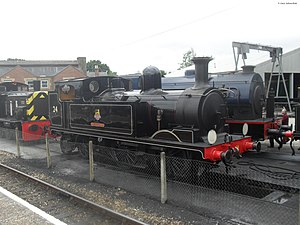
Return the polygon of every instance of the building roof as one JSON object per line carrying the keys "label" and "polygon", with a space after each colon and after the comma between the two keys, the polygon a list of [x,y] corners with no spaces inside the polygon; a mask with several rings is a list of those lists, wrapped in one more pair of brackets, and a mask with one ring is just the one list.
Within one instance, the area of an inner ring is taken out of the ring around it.
{"label": "building roof", "polygon": [[65,71],[66,70],[71,68],[72,69],[76,70],[81,73],[83,72],[79,69],[73,66],[69,65],[65,67],[62,69],[62,70],[52,76],[55,76]]}
{"label": "building roof", "polygon": [[[283,73],[300,73],[300,48],[296,48],[298,49],[295,49],[282,55],[282,67]],[[255,72],[257,72],[261,74],[261,75],[266,72],[271,72],[272,68],[272,64],[271,59],[269,59],[265,61],[256,65],[255,70]],[[278,67],[276,63],[274,70],[274,72],[278,72]]]}
{"label": "building roof", "polygon": [[4,74],[0,74],[0,77],[11,76],[11,75],[14,76],[14,75],[19,73],[26,74],[28,76],[32,76],[33,74],[20,66],[15,66],[17,67],[13,67],[5,73]]}
{"label": "building roof", "polygon": [[62,65],[60,66],[74,65],[78,65],[78,61],[76,60],[7,60],[9,61],[4,60],[0,60],[0,66],[18,66],[16,65],[25,66],[57,66]]}
{"label": "building roof", "polygon": [[77,60],[10,60],[6,61],[2,60],[1,62],[0,60],[0,76],[4,76],[3,75],[8,73],[13,70],[17,67],[19,66],[21,67],[28,72],[35,76],[44,76],[51,77],[55,76],[69,66],[73,66],[75,68],[79,67],[79,64]]}

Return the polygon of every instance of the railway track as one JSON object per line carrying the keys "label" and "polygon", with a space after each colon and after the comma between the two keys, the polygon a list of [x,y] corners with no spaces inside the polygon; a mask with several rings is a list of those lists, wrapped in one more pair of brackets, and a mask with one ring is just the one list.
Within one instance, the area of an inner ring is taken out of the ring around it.
{"label": "railway track", "polygon": [[10,167],[0,163],[0,186],[1,186],[14,194],[58,219],[68,224],[116,224],[133,225],[146,224],[139,221],[104,207],[60,188],[36,178]]}

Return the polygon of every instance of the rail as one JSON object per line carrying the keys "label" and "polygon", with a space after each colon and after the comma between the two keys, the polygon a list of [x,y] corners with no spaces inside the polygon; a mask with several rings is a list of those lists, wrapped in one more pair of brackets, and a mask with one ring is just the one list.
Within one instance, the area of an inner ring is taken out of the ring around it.
{"label": "rail", "polygon": [[69,192],[51,184],[29,175],[23,172],[6,165],[0,163],[0,167],[15,173],[46,187],[51,189],[60,194],[73,199],[71,200],[76,202],[92,209],[99,212],[100,213],[115,219],[122,222],[122,224],[127,225],[143,225],[147,224],[133,218],[131,218],[123,214],[114,211],[95,203],[84,198]]}

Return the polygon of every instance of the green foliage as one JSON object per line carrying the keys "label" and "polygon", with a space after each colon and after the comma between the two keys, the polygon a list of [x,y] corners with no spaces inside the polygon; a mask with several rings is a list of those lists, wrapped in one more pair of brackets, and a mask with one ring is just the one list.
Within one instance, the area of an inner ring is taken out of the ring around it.
{"label": "green foliage", "polygon": [[191,49],[186,52],[183,56],[182,63],[179,63],[180,66],[179,69],[183,69],[192,65],[193,65],[192,59],[196,56],[196,54],[193,49],[192,47]]}
{"label": "green foliage", "polygon": [[24,59],[12,58],[8,58],[7,61],[26,61]]}
{"label": "green foliage", "polygon": [[100,60],[89,60],[91,61],[87,62],[87,71],[91,72],[95,72],[95,66],[97,65],[99,69],[100,72],[107,72],[108,75],[116,75],[116,72],[112,72],[107,64],[102,64]]}
{"label": "green foliage", "polygon": [[161,77],[165,77],[166,73],[167,74],[164,70],[160,70],[161,74]]}

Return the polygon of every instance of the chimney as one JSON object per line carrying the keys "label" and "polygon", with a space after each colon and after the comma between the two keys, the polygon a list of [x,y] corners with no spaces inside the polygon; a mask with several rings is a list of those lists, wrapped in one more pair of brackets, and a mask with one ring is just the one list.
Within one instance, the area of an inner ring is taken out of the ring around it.
{"label": "chimney", "polygon": [[87,75],[86,59],[86,58],[87,57],[77,57],[78,68],[82,71],[84,75]]}
{"label": "chimney", "polygon": [[194,62],[195,66],[195,83],[193,88],[191,89],[200,89],[205,87],[209,87],[208,80],[208,63],[213,59],[210,57],[195,57],[191,60]]}

